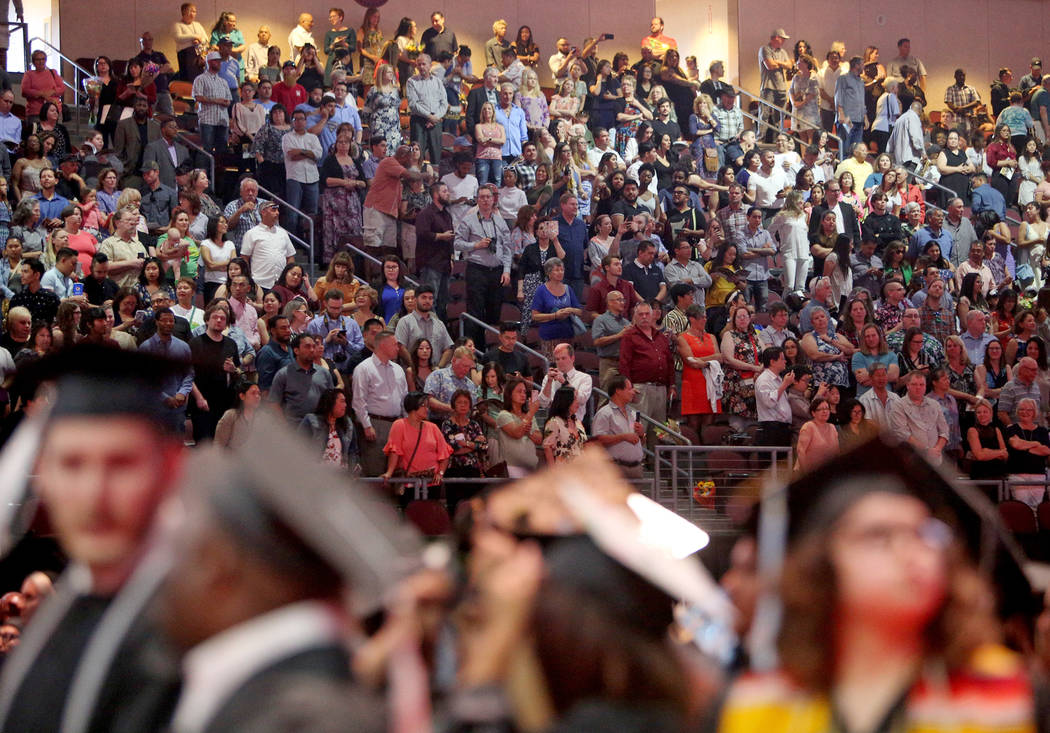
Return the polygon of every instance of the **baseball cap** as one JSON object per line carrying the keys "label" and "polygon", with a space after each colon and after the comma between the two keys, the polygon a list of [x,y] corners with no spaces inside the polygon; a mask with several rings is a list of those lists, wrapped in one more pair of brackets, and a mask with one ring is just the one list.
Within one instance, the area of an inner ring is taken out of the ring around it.
{"label": "baseball cap", "polygon": [[791,37],[787,33],[783,28],[776,28],[771,35],[771,37],[780,37],[785,39],[789,39]]}
{"label": "baseball cap", "polygon": [[1033,57],[1030,61],[1030,65],[1041,66],[1041,58],[1039,57]]}
{"label": "baseball cap", "polygon": [[291,67],[291,68],[295,68],[295,64],[294,62],[290,60],[286,60],[282,65],[282,69],[283,69]]}
{"label": "baseball cap", "polygon": [[206,57],[206,61],[217,60],[221,60],[221,55],[215,51],[210,51]]}

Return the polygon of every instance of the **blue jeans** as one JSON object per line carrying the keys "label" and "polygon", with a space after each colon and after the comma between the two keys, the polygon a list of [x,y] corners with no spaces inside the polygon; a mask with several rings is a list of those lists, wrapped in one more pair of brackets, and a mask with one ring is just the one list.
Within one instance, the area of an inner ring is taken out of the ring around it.
{"label": "blue jeans", "polygon": [[501,159],[475,159],[475,174],[480,185],[490,182],[498,186],[502,186],[502,172],[504,168],[504,161]]}
{"label": "blue jeans", "polygon": [[200,124],[199,129],[201,140],[201,147],[213,155],[218,156],[226,152],[229,130],[228,126],[222,125],[216,125]]}
{"label": "blue jeans", "polygon": [[769,287],[768,278],[763,280],[746,280],[745,296],[749,302],[753,303],[756,312],[760,312],[765,310],[765,306],[768,299]]}
{"label": "blue jeans", "polygon": [[[303,211],[311,216],[316,214],[318,202],[318,183],[305,183],[290,179],[286,180],[286,190],[287,200],[290,205]],[[292,211],[289,215],[289,223],[292,233],[298,233],[298,230],[305,229],[307,225],[305,220]]]}
{"label": "blue jeans", "polygon": [[852,153],[853,146],[858,143],[862,142],[864,129],[862,123],[855,122],[848,128],[839,122],[837,125],[838,133],[843,142],[843,149],[840,153],[842,159],[849,157]]}
{"label": "blue jeans", "polygon": [[434,312],[443,322],[446,318],[446,310],[449,299],[449,274],[445,273],[441,273],[428,267],[423,267],[420,272],[420,280],[422,284],[428,285],[434,288],[435,294]]}

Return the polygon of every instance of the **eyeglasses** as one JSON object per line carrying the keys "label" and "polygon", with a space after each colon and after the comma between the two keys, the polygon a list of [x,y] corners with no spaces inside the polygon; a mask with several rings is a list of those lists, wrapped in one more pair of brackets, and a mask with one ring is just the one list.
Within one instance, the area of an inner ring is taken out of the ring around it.
{"label": "eyeglasses", "polygon": [[952,541],[952,530],[944,523],[932,517],[915,526],[903,524],[876,524],[841,533],[842,538],[868,549],[886,551],[899,547],[906,541],[912,544],[920,544],[933,550],[945,550]]}

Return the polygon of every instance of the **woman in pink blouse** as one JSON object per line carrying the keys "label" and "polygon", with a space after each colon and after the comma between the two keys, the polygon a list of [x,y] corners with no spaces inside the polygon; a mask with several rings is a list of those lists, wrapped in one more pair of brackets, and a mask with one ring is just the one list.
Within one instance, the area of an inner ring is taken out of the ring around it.
{"label": "woman in pink blouse", "polygon": [[61,112],[62,105],[63,83],[60,75],[55,71],[47,68],[47,55],[42,51],[35,51],[32,55],[31,60],[34,68],[26,71],[23,77],[21,88],[22,95],[26,100],[26,119],[38,116],[44,102],[50,101],[56,104]]}
{"label": "woman in pink blouse", "polygon": [[411,392],[404,398],[403,405],[406,417],[394,421],[384,451],[388,455],[387,471],[380,476],[389,480],[398,469],[407,477],[423,477],[431,487],[442,482],[449,459],[453,451],[437,425],[427,420],[428,396],[421,392]]}

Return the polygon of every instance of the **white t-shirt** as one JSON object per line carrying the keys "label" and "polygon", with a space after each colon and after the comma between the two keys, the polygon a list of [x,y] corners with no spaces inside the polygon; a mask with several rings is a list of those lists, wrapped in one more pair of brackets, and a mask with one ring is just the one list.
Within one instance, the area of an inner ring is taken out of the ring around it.
{"label": "white t-shirt", "polygon": [[248,258],[254,281],[265,289],[271,289],[287,264],[287,258],[294,256],[295,251],[287,232],[279,226],[270,227],[260,224],[247,231],[242,240],[241,255]]}
{"label": "white t-shirt", "polygon": [[[201,249],[207,249],[213,262],[220,262],[227,261],[236,255],[236,249],[232,241],[224,241],[221,248],[210,240],[204,240],[201,244]],[[218,270],[205,270],[204,278],[204,282],[209,283],[225,283],[227,279],[227,273],[225,268]],[[203,260],[201,260],[201,266],[203,266]]]}
{"label": "white t-shirt", "polygon": [[[308,184],[317,182],[319,178],[319,171],[318,166],[323,153],[321,144],[317,136],[308,132],[299,135],[293,130],[283,136],[282,143],[287,179]],[[315,161],[305,158],[298,160],[292,160],[288,151],[293,150],[307,150],[315,154]]]}
{"label": "white t-shirt", "polygon": [[14,362],[13,357],[7,348],[0,347],[0,380],[6,380],[8,376],[13,375],[16,371],[16,366]]}
{"label": "white t-shirt", "polygon": [[782,207],[784,203],[784,198],[777,198],[776,194],[784,188],[786,184],[784,170],[774,167],[769,176],[765,176],[761,170],[752,172],[748,180],[748,188],[755,188],[755,195],[754,206],[765,208],[773,208]]}
{"label": "white t-shirt", "polygon": [[501,215],[505,219],[516,220],[520,208],[528,204],[527,197],[524,191],[517,187],[501,187],[498,191],[498,208]]}
{"label": "white t-shirt", "polygon": [[[469,174],[463,178],[459,178],[455,173],[448,173],[440,179],[449,188],[450,200],[454,200],[466,197],[469,200],[476,200],[479,186],[477,178],[473,175]],[[464,203],[449,206],[448,209],[453,220],[454,228],[458,228],[459,224],[474,207]]]}

